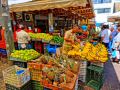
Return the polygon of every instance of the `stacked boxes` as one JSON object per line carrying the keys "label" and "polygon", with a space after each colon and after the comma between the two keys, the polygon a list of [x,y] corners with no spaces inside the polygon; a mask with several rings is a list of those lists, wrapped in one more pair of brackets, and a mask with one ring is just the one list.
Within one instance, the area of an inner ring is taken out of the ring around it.
{"label": "stacked boxes", "polygon": [[79,80],[85,83],[86,82],[86,78],[87,66],[87,61],[81,61],[80,70],[80,74],[78,80]]}

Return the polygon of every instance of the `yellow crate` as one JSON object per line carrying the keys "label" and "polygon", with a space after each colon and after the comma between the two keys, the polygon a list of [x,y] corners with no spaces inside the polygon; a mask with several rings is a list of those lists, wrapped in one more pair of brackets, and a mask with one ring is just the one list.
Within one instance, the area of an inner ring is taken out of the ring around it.
{"label": "yellow crate", "polygon": [[[29,69],[27,69],[21,68],[15,65],[13,66],[12,66],[4,70],[3,73],[4,82],[7,84],[13,85],[13,86],[17,87],[21,87],[29,81],[30,81],[30,74]],[[21,70],[25,71],[23,72],[18,75],[17,72]]]}

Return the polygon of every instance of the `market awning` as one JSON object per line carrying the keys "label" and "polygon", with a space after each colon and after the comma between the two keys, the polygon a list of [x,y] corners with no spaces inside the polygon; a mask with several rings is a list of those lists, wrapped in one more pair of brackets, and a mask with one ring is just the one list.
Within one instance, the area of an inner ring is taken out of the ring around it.
{"label": "market awning", "polygon": [[115,13],[114,13],[108,16],[108,21],[111,22],[115,22],[119,20],[120,20],[120,11]]}
{"label": "market awning", "polygon": [[[57,14],[66,15],[67,12],[67,16],[76,16],[74,15],[78,16],[82,16],[90,18],[93,18],[94,16],[93,8],[92,5],[92,1],[90,0],[35,0],[33,1],[24,3],[11,5],[10,8],[10,12],[21,12],[25,11],[23,12],[27,11],[26,12],[34,11],[38,11],[51,10],[49,9],[53,10],[54,8],[54,14]],[[56,9],[57,11],[57,12],[55,11]],[[60,10],[57,10],[58,9]]]}
{"label": "market awning", "polygon": [[73,7],[82,6],[86,6],[87,2],[87,0],[42,0],[38,1],[35,1],[23,3],[11,5],[10,7],[10,11],[12,12],[16,12],[29,11],[40,10],[44,10],[58,8],[62,8]]}

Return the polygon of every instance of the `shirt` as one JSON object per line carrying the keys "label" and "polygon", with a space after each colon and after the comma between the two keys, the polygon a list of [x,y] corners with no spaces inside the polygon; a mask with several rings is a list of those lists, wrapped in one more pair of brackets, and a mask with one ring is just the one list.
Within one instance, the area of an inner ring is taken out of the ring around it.
{"label": "shirt", "polygon": [[[77,38],[75,33],[72,33],[72,30],[68,30],[70,31],[66,31],[64,38],[70,39],[71,41],[75,41]],[[64,44],[71,44],[71,43],[65,40],[64,39]]]}
{"label": "shirt", "polygon": [[115,31],[111,32],[112,39],[117,35],[117,31],[113,30]]}
{"label": "shirt", "polygon": [[110,39],[110,37],[111,31],[108,29],[106,29],[102,31],[101,36],[104,37],[103,42],[105,43],[109,43]]}
{"label": "shirt", "polygon": [[112,47],[114,50],[116,48],[116,44],[114,43],[120,42],[120,31],[114,38],[113,40]]}
{"label": "shirt", "polygon": [[17,32],[17,37],[18,43],[24,43],[22,44],[27,43],[28,43],[29,39],[30,41],[30,36],[28,35],[29,34],[24,31],[25,30],[20,30],[22,31]]}
{"label": "shirt", "polygon": [[[72,47],[71,43],[65,40],[64,39],[63,50],[63,54],[67,54],[69,50],[70,51],[72,48]],[[72,41],[76,40],[77,38],[76,39],[76,34],[71,32],[73,31],[71,30],[67,31],[66,32],[64,38],[69,39]]]}
{"label": "shirt", "polygon": [[120,42],[120,32],[114,37],[116,42]]}

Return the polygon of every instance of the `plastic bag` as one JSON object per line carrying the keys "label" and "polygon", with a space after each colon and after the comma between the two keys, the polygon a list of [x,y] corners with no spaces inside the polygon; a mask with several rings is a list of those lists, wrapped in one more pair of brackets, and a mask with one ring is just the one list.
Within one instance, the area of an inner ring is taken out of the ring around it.
{"label": "plastic bag", "polygon": [[116,58],[117,54],[117,51],[115,50],[113,51],[112,52],[112,58]]}

